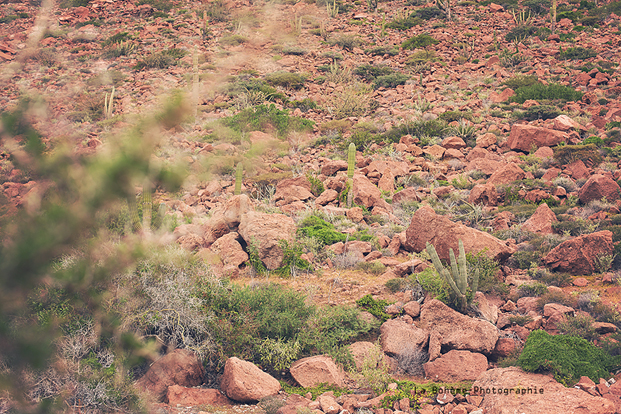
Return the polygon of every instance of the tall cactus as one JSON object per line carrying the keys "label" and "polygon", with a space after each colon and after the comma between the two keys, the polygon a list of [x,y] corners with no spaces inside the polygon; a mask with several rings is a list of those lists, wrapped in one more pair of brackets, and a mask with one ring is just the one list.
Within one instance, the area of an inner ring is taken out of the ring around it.
{"label": "tall cactus", "polygon": [[353,178],[355,165],[356,147],[354,143],[350,143],[348,150],[348,168],[347,172],[348,182],[348,187],[347,204],[348,208],[351,208],[353,200]]}
{"label": "tall cactus", "polygon": [[[438,272],[447,282],[459,300],[460,312],[465,313],[467,309],[468,299],[467,300],[468,282],[466,256],[462,241],[459,239],[459,256],[457,260],[452,249],[449,250],[451,269],[450,271],[443,266],[434,246],[428,242],[426,244],[426,249],[430,256],[434,266]],[[478,268],[473,276],[471,292],[475,293],[478,288],[479,271]]]}
{"label": "tall cactus", "polygon": [[234,195],[240,195],[241,193],[241,189],[243,174],[243,166],[241,162],[237,164],[236,174],[236,178],[235,182]]}

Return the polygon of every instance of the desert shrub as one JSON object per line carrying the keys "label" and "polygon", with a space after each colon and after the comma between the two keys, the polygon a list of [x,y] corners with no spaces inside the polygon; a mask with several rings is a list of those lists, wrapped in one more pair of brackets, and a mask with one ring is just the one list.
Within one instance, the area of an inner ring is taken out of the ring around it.
{"label": "desert shrub", "polygon": [[[468,275],[474,275],[477,270],[479,274],[478,290],[485,293],[492,292],[498,293],[500,285],[496,275],[500,267],[498,262],[490,257],[482,251],[475,255],[471,253],[466,254],[466,258],[468,266]],[[470,285],[471,280],[467,281]]]}
{"label": "desert shrub", "polygon": [[402,43],[401,47],[407,50],[423,48],[427,48],[429,46],[434,45],[439,43],[439,41],[426,33],[421,33],[421,34],[413,36],[407,40]]}
{"label": "desert shrub", "polygon": [[550,8],[551,4],[550,0],[527,0],[522,2],[522,6],[527,7],[535,14],[539,15],[546,13],[549,8]]}
{"label": "desert shrub", "polygon": [[579,101],[582,97],[584,93],[577,91],[572,87],[551,83],[545,86],[541,83],[536,83],[529,86],[518,87],[515,91],[515,95],[508,99],[511,102],[515,102],[523,104],[526,100],[535,100],[539,101],[546,100],[575,101]]}
{"label": "desert shrub", "polygon": [[286,404],[283,399],[276,396],[268,396],[263,398],[259,401],[258,406],[267,414],[276,414],[280,408]]}
{"label": "desert shrub", "polygon": [[410,78],[410,76],[403,74],[394,73],[394,74],[385,75],[377,77],[373,82],[374,89],[385,88],[393,88],[399,85],[405,84]]}
{"label": "desert shrub", "polygon": [[335,45],[349,51],[353,51],[353,49],[362,45],[362,41],[358,36],[349,34],[343,34],[336,36],[332,37],[327,41],[331,45]]}
{"label": "desert shrub", "polygon": [[420,50],[411,54],[405,64],[412,66],[422,68],[421,70],[417,71],[417,73],[424,71],[429,69],[429,62],[436,62],[442,59],[432,50]]}
{"label": "desert shrub", "polygon": [[357,67],[354,71],[356,75],[367,81],[372,81],[381,76],[389,75],[395,72],[392,68],[386,65],[378,65],[364,64]]}
{"label": "desert shrub", "polygon": [[545,305],[551,303],[556,303],[570,307],[576,307],[575,299],[561,291],[549,291],[544,294],[540,296],[537,302],[537,308],[542,311]]}
{"label": "desert shrub", "polygon": [[572,47],[565,50],[561,50],[560,55],[560,59],[571,60],[582,60],[590,58],[597,56],[597,52],[593,49],[589,48],[577,47]]}
{"label": "desert shrub", "polygon": [[205,9],[205,14],[209,17],[211,22],[225,22],[229,20],[230,16],[230,12],[223,0],[215,0],[207,5]]}
{"label": "desert shrub", "polygon": [[312,270],[312,266],[308,261],[301,259],[301,255],[304,253],[301,246],[297,243],[293,242],[291,243],[285,240],[280,240],[279,245],[283,252],[283,260],[281,266],[274,271],[281,276],[290,276],[295,275],[298,271],[303,270],[307,271]]}
{"label": "desert shrub", "polygon": [[581,145],[585,145],[592,144],[596,145],[598,147],[603,147],[605,143],[604,142],[602,139],[596,136],[591,136],[589,137],[584,139],[581,143]]}
{"label": "desert shrub", "polygon": [[363,361],[362,366],[359,373],[354,374],[353,376],[359,386],[371,389],[378,395],[384,392],[387,388],[388,384],[392,382],[392,378],[389,366],[386,364],[384,355],[379,344],[375,344],[374,349],[369,352]]}
{"label": "desert shrub", "polygon": [[420,18],[415,16],[415,12],[409,15],[397,16],[393,20],[386,24],[386,28],[399,30],[404,31],[411,29],[413,27],[421,24],[423,20]]}
{"label": "desert shrub", "polygon": [[313,215],[303,220],[299,225],[298,232],[308,237],[313,237],[317,239],[325,245],[331,245],[338,242],[344,242],[347,237],[346,235],[337,231],[332,223],[329,223],[319,217]]}
{"label": "desert shrub", "polygon": [[[333,384],[322,383],[314,387],[307,388],[303,387],[296,387],[292,386],[284,381],[280,381],[284,391],[288,394],[297,394],[303,396],[310,392],[312,400],[316,400],[317,397],[323,393],[331,391],[334,396],[337,397],[347,394],[351,394],[353,392],[347,388],[343,387],[339,387]],[[301,411],[300,410],[300,414],[309,414],[309,412]]]}
{"label": "desert shrub", "polygon": [[293,73],[284,71],[279,71],[264,76],[267,83],[273,86],[281,86],[286,88],[295,89],[299,89],[303,87],[306,80],[305,76],[297,73]]}
{"label": "desert shrub", "polygon": [[369,293],[363,297],[357,300],[356,303],[361,309],[366,311],[370,313],[383,322],[391,318],[385,311],[386,307],[390,304],[385,300],[377,300],[373,298]]}
{"label": "desert shrub", "polygon": [[284,137],[288,133],[292,131],[311,131],[314,125],[313,121],[303,118],[289,116],[288,110],[278,110],[274,104],[268,105],[259,105],[255,107],[245,109],[234,116],[222,119],[223,124],[235,130],[243,132],[254,131],[264,131],[270,128],[275,128],[279,137]]}
{"label": "desert shrub", "polygon": [[450,306],[452,303],[451,296],[452,292],[448,284],[438,272],[434,268],[430,267],[421,272],[410,275],[409,279],[412,286],[419,286],[424,291],[432,295],[437,299]]}
{"label": "desert shrub", "polygon": [[533,320],[531,316],[525,315],[515,315],[509,317],[509,322],[514,325],[524,326]]}
{"label": "desert shrub", "polygon": [[399,142],[400,138],[405,135],[411,135],[415,137],[442,137],[446,131],[446,123],[440,120],[436,119],[427,121],[421,120],[411,121],[392,128],[388,131],[381,135],[382,139],[388,142],[395,143]]}
{"label": "desert shrub", "polygon": [[378,261],[368,262],[365,261],[363,262],[358,263],[356,267],[360,270],[366,273],[369,273],[374,275],[378,275],[382,274],[386,270],[386,266],[382,264],[382,263]]}
{"label": "desert shrub", "polygon": [[545,284],[538,282],[528,284],[523,284],[519,287],[518,292],[519,297],[539,297],[546,294],[549,290]]}
{"label": "desert shrub", "polygon": [[170,48],[160,52],[152,54],[141,60],[137,62],[133,69],[138,70],[153,68],[163,69],[175,65],[179,59],[183,57],[187,52],[186,50],[174,48]]}
{"label": "desert shrub", "polygon": [[422,7],[424,8],[417,9],[412,15],[420,19],[424,20],[428,20],[436,18],[443,18],[445,14],[442,10],[437,7]]}
{"label": "desert shrub", "polygon": [[560,333],[565,335],[579,337],[591,342],[592,342],[600,337],[593,325],[596,321],[589,315],[579,314],[575,316],[568,316],[566,320],[560,322],[557,326]]}
{"label": "desert shrub", "polygon": [[220,44],[224,46],[236,46],[247,42],[248,40],[247,38],[241,35],[237,34],[231,34],[226,36],[222,36],[219,41]]}
{"label": "desert shrub", "polygon": [[543,120],[552,119],[562,114],[562,112],[556,106],[548,105],[535,105],[526,109],[523,113],[522,118],[531,121],[539,119]]}
{"label": "desert shrub", "polygon": [[397,355],[397,363],[400,370],[406,374],[421,377],[425,375],[423,364],[429,361],[429,354],[422,349],[416,348],[409,348],[411,349],[404,350]]}
{"label": "desert shrub", "polygon": [[299,108],[302,112],[306,112],[312,109],[316,109],[317,105],[312,99],[308,98],[303,98],[305,99],[290,101],[287,105],[287,107],[292,108]]}
{"label": "desert shrub", "polygon": [[586,145],[570,145],[558,146],[554,148],[554,159],[563,164],[568,164],[577,160],[582,160],[588,166],[596,166],[601,163],[602,159],[597,148],[594,144],[588,144]]}
{"label": "desert shrub", "polygon": [[556,380],[566,386],[570,386],[577,382],[581,376],[586,376],[598,382],[600,378],[609,378],[611,370],[618,368],[621,363],[621,358],[611,356],[601,349],[595,346],[584,339],[565,335],[550,335],[544,331],[538,330],[530,333],[518,361],[518,365],[527,372],[551,372]]}
{"label": "desert shrub", "polygon": [[275,88],[267,84],[265,80],[250,77],[247,75],[240,75],[240,76],[228,78],[228,82],[223,89],[223,92],[227,94],[229,97],[234,98],[244,95],[251,97],[255,97],[255,102],[250,102],[256,104],[260,104],[268,100],[280,100],[284,102],[289,101],[286,95],[278,92]]}
{"label": "desert shrub", "polygon": [[410,289],[412,288],[411,282],[409,279],[399,278],[394,278],[396,279],[391,279],[386,282],[385,285],[387,289],[393,293]]}
{"label": "desert shrub", "polygon": [[505,36],[505,40],[508,42],[521,41],[533,35],[537,30],[535,27],[529,25],[521,24],[514,28],[509,31]]}
{"label": "desert shrub", "polygon": [[439,115],[438,118],[448,123],[460,121],[461,119],[465,119],[471,121],[472,119],[472,111],[457,111],[447,111]]}

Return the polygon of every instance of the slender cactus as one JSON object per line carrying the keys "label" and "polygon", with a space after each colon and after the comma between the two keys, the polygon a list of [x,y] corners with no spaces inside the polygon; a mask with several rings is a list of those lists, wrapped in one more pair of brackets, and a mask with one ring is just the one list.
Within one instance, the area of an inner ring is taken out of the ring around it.
{"label": "slender cactus", "polygon": [[353,179],[355,164],[356,147],[354,143],[350,143],[348,150],[348,169],[347,173],[348,181],[348,187],[347,204],[348,208],[351,208],[353,200]]}
{"label": "slender cactus", "polygon": [[[430,256],[433,264],[438,272],[447,282],[458,298],[462,314],[466,312],[468,301],[466,296],[468,289],[468,281],[466,256],[462,241],[459,239],[459,256],[457,260],[452,249],[449,249],[450,262],[451,266],[451,271],[445,268],[442,264],[434,246],[427,241],[426,249]],[[479,271],[478,268],[473,276],[471,292],[475,293],[478,288]]]}
{"label": "slender cactus", "polygon": [[243,166],[240,161],[237,166],[236,173],[236,178],[235,182],[234,195],[240,195],[241,193],[241,189],[243,174]]}
{"label": "slender cactus", "polygon": [[107,119],[111,118],[113,113],[113,102],[115,90],[115,87],[113,86],[110,96],[106,93],[104,99],[104,117]]}

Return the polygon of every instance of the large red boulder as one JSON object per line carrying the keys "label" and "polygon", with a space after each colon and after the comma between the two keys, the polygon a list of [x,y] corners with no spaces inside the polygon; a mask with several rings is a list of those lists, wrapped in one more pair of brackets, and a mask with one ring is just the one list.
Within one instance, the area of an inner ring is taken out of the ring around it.
{"label": "large red boulder", "polygon": [[485,184],[478,184],[473,187],[470,192],[468,202],[472,204],[481,204],[491,206],[496,206],[498,203],[498,196],[495,185],[491,183],[487,183]]}
{"label": "large red boulder", "polygon": [[224,265],[229,265],[237,267],[249,259],[248,254],[243,249],[240,243],[238,242],[239,234],[235,232],[231,232],[221,237],[212,244],[211,249],[221,260]]}
{"label": "large red boulder", "polygon": [[194,352],[186,349],[176,349],[153,363],[149,369],[137,382],[138,387],[154,395],[160,402],[165,399],[168,388],[173,385],[179,385],[185,387],[197,386],[203,383],[204,373],[203,366]]}
{"label": "large red boulder", "polygon": [[343,371],[339,369],[330,356],[324,355],[319,355],[301,359],[293,363],[290,368],[290,372],[292,376],[301,386],[306,388],[313,387],[319,384],[324,383],[340,386],[343,386]]}
{"label": "large red boulder", "polygon": [[581,236],[564,242],[553,249],[543,258],[543,263],[549,268],[556,271],[567,272],[576,275],[586,275],[596,273],[598,270],[597,261],[600,256],[610,256],[614,255],[614,246],[612,240],[612,232],[608,230],[598,232]]}
{"label": "large red boulder", "polygon": [[510,184],[516,181],[521,180],[525,178],[526,174],[517,164],[513,163],[509,163],[509,164],[502,166],[492,173],[492,174],[486,183],[496,185]]}
{"label": "large red boulder", "polygon": [[462,224],[453,222],[445,216],[437,215],[431,207],[423,206],[414,213],[407,231],[404,246],[408,251],[420,252],[424,250],[427,242],[432,243],[441,259],[449,261],[449,249],[452,248],[454,252],[458,252],[458,240],[462,240],[466,252],[475,254],[482,251],[490,257],[501,261],[513,254],[514,250],[501,240],[489,234],[466,226]]}
{"label": "large red boulder", "polygon": [[483,396],[483,400],[479,407],[483,412],[492,413],[557,414],[615,414],[615,409],[614,403],[602,397],[593,396],[580,389],[572,388],[567,388],[546,375],[540,374],[526,373],[517,367],[491,369],[485,372],[475,381],[471,390],[471,395]]}
{"label": "large red boulder", "polygon": [[429,362],[423,364],[426,378],[435,381],[451,383],[464,381],[475,380],[488,369],[488,362],[486,357],[482,354],[461,350],[452,350],[447,353]]}
{"label": "large red boulder", "polygon": [[611,177],[599,174],[596,174],[591,176],[579,191],[578,196],[581,203],[587,203],[593,200],[601,200],[604,196],[609,201],[614,201],[620,199],[621,188]]}
{"label": "large red boulder", "polygon": [[353,191],[353,201],[355,204],[363,206],[369,209],[376,205],[382,205],[384,200],[382,198],[380,189],[375,185],[365,176],[356,173],[353,178],[353,188],[350,190]]}
{"label": "large red boulder", "polygon": [[549,207],[547,203],[542,203],[536,210],[533,214],[522,226],[522,230],[524,230],[536,233],[547,234],[553,234],[552,223],[553,223],[558,221],[555,214]]}
{"label": "large red boulder", "polygon": [[423,305],[420,316],[420,328],[427,330],[433,334],[436,333],[442,347],[445,348],[470,351],[490,355],[494,349],[499,336],[497,328],[489,322],[479,319],[469,317],[454,310],[438,300],[434,299]]}
{"label": "large red boulder", "polygon": [[226,361],[220,388],[231,400],[244,403],[251,403],[256,402],[267,396],[274,395],[278,393],[281,387],[279,382],[270,375],[264,372],[251,362],[232,357]]}
{"label": "large red boulder", "polygon": [[247,244],[257,244],[259,257],[269,270],[274,270],[281,266],[284,256],[283,251],[279,244],[280,240],[284,240],[288,242],[294,240],[296,229],[295,221],[292,218],[282,214],[270,214],[253,211],[250,211],[242,215],[238,232]]}
{"label": "large red boulder", "polygon": [[557,145],[561,142],[568,142],[569,138],[568,134],[564,132],[546,128],[531,126],[532,125],[513,124],[510,135],[507,141],[508,146],[512,150],[519,150],[525,152],[529,152],[531,149],[545,146],[549,147]]}
{"label": "large red boulder", "polygon": [[399,319],[389,319],[380,326],[380,334],[382,350],[389,356],[396,357],[418,351],[425,347],[428,343],[429,333],[411,324]]}

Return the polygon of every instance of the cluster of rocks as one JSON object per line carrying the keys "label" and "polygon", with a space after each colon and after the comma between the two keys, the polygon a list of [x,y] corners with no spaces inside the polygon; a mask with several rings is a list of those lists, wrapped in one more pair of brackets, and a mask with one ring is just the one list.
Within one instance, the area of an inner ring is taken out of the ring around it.
{"label": "cluster of rocks", "polygon": [[[419,414],[458,413],[488,413],[513,412],[538,413],[544,404],[548,413],[579,412],[578,408],[590,413],[613,413],[621,411],[621,383],[601,379],[598,384],[583,376],[575,388],[567,388],[545,375],[526,373],[517,367],[497,368],[494,362],[497,358],[507,356],[521,346],[532,329],[542,329],[555,334],[557,324],[577,311],[569,307],[557,304],[546,304],[542,316],[535,310],[536,298],[521,298],[516,305],[509,300],[499,308],[491,304],[479,291],[476,298],[480,318],[473,318],[454,311],[438,300],[428,300],[421,306],[415,301],[395,304],[393,310],[403,314],[383,323],[380,329],[383,362],[392,373],[407,372],[419,364],[426,381],[453,383],[474,381],[472,388],[465,390],[438,389],[436,393],[426,392],[396,401],[390,408],[382,407],[382,399],[396,390],[396,384],[390,386],[388,391],[382,395],[364,394],[346,394],[337,398],[330,392],[322,394],[314,402],[309,395],[280,396],[287,399],[278,414],[292,414],[303,406],[318,414],[347,414],[363,408],[378,414],[399,414],[413,412],[416,405]],[[143,377],[138,380],[138,385],[152,394],[156,399],[173,407],[178,405],[189,406],[206,404],[219,406],[240,403],[256,403],[266,397],[279,394],[280,382],[251,363],[234,357],[227,360],[218,390],[200,387],[204,376],[203,367],[191,351],[178,349],[155,362]],[[343,387],[349,382],[347,374],[328,356],[320,355],[297,360],[290,368],[291,377],[300,386],[313,387],[323,383]],[[377,349],[371,342],[355,342],[349,346],[358,369]],[[525,326],[512,325],[508,317],[518,314],[532,315],[532,320]],[[603,335],[616,331],[615,325],[601,323],[595,327]]]}

